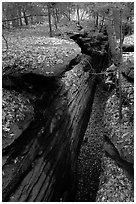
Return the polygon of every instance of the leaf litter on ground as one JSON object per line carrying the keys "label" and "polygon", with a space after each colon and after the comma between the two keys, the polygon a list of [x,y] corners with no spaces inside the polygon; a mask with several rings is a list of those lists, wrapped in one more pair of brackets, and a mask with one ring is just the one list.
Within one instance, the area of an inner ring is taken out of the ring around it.
{"label": "leaf litter on ground", "polygon": [[[108,136],[120,154],[121,158],[133,164],[134,160],[134,105],[134,84],[130,83],[121,75],[122,93],[123,102],[122,107],[122,120],[120,125],[119,122],[119,103],[120,103],[118,91],[114,90],[111,95],[107,101],[106,105],[104,118],[105,120],[105,127],[108,131]],[[99,190],[97,194],[96,202],[134,202],[134,187],[132,182],[127,178],[124,170],[118,166],[116,162],[104,154],[102,161],[103,173],[101,173]],[[123,62],[122,71],[126,69],[127,61],[131,56],[131,61],[133,61],[134,54],[132,53],[123,55]],[[133,62],[132,64],[133,68],[134,66]]]}
{"label": "leaf litter on ground", "polygon": [[35,36],[29,37],[25,37],[23,38],[18,36],[17,38],[13,37],[8,39],[7,37],[7,40],[9,44],[8,46],[9,48],[7,52],[3,54],[3,72],[6,67],[14,67],[14,72],[16,68],[16,71],[23,73],[33,72],[34,73],[46,75],[53,75],[55,71],[61,72],[69,63],[69,62],[77,56],[81,51],[81,50],[77,44],[72,41],[64,40],[66,39],[39,37]]}
{"label": "leaf litter on ground", "polygon": [[2,145],[3,149],[10,145],[13,141],[17,139],[21,134],[28,126],[33,119],[34,114],[34,110],[32,105],[30,102],[30,100],[21,94],[14,91],[11,91],[3,89],[2,96],[2,139]]}

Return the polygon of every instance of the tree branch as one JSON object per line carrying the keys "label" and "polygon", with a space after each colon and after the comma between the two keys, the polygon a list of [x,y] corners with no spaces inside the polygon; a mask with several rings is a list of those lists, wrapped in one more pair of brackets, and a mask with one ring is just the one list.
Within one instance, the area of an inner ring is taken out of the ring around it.
{"label": "tree branch", "polygon": [[[23,18],[24,18],[24,16],[20,17],[17,17],[12,19],[2,20],[2,22],[5,22],[17,20]],[[44,15],[29,15],[25,17],[40,16],[46,16]]]}
{"label": "tree branch", "polygon": [[7,52],[8,48],[8,43],[3,33],[2,36],[6,44],[6,50],[3,52]]}

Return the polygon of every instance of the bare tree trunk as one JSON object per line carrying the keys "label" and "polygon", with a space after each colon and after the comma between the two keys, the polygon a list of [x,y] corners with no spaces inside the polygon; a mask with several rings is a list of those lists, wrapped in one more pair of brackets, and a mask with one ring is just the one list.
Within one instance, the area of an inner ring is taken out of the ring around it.
{"label": "bare tree trunk", "polygon": [[55,27],[57,29],[58,28],[57,23],[57,19],[55,11],[57,9],[53,8],[53,14]]}
{"label": "bare tree trunk", "polygon": [[[122,81],[121,76],[121,66],[118,66],[119,74],[119,96],[120,100],[119,107],[119,122],[121,125],[122,117],[122,83],[121,79]],[[120,20],[119,18],[120,24],[120,53],[122,59],[122,14],[120,11]],[[122,64],[122,60],[121,58],[121,62]]]}
{"label": "bare tree trunk", "polygon": [[96,16],[95,26],[98,27],[98,12]]}
{"label": "bare tree trunk", "polygon": [[49,25],[50,33],[50,37],[54,36],[53,35],[52,29],[51,16],[51,8],[50,3],[47,3],[48,13],[48,17]]}
{"label": "bare tree trunk", "polygon": [[103,16],[100,26],[99,31],[101,32],[102,29],[104,25],[104,20],[105,20],[104,16]]}
{"label": "bare tree trunk", "polygon": [[83,19],[83,17],[86,12],[85,10],[84,10],[81,16],[81,22]]}
{"label": "bare tree trunk", "polygon": [[26,12],[24,10],[23,13],[26,26],[27,25],[29,25],[27,15],[26,17]]}
{"label": "bare tree trunk", "polygon": [[71,14],[70,16],[71,12],[70,8],[69,7],[68,14],[68,18],[70,22],[71,20]]}
{"label": "bare tree trunk", "polygon": [[80,25],[80,19],[79,10],[79,6],[77,4],[77,20]]}
{"label": "bare tree trunk", "polygon": [[20,20],[20,26],[23,26],[22,19],[21,17]]}
{"label": "bare tree trunk", "polygon": [[55,8],[55,12],[57,21],[58,24],[59,22],[59,12],[58,8]]}
{"label": "bare tree trunk", "polygon": [[20,22],[20,26],[23,26],[21,15],[21,10],[22,9],[18,8],[18,17],[20,17],[19,22]]}

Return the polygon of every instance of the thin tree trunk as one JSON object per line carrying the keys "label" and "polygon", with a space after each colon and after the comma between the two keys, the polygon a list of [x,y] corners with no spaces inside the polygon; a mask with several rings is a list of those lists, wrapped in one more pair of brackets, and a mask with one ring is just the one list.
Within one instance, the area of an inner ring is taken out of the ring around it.
{"label": "thin tree trunk", "polygon": [[20,26],[23,26],[21,15],[21,11],[22,10],[18,9],[18,16],[21,18],[19,20]]}
{"label": "thin tree trunk", "polygon": [[71,19],[70,12],[71,14],[70,9],[69,7],[68,16],[70,22]]}
{"label": "thin tree trunk", "polygon": [[26,25],[30,24],[28,22],[28,19],[24,10],[23,12],[25,23]]}
{"label": "thin tree trunk", "polygon": [[96,19],[95,26],[98,27],[98,14],[97,12]]}
{"label": "thin tree trunk", "polygon": [[20,26],[23,26],[22,19],[21,17],[20,20]]}
{"label": "thin tree trunk", "polygon": [[93,21],[95,27],[95,15],[94,13],[93,18],[94,20]]}
{"label": "thin tree trunk", "polygon": [[77,4],[77,20],[80,25],[80,19],[79,10],[79,6]]}
{"label": "thin tree trunk", "polygon": [[83,19],[83,17],[86,11],[84,10],[81,16],[81,22]]}
{"label": "thin tree trunk", "polygon": [[56,20],[57,18],[57,23],[59,23],[59,15],[58,8],[55,8]]}
{"label": "thin tree trunk", "polygon": [[48,17],[49,25],[50,33],[50,37],[54,36],[53,35],[52,30],[51,17],[51,10],[50,3],[47,4],[48,12]]}
{"label": "thin tree trunk", "polygon": [[55,10],[55,8],[53,8],[53,14],[55,27],[57,29],[58,28],[57,24],[57,20]]}
{"label": "thin tree trunk", "polygon": [[102,29],[104,25],[104,21],[105,19],[103,15],[103,19],[102,19],[99,31],[101,32]]}
{"label": "thin tree trunk", "polygon": [[101,23],[102,28],[103,27],[105,18],[104,19],[104,15]]}
{"label": "thin tree trunk", "polygon": [[[120,100],[119,107],[119,122],[121,125],[122,115],[122,90],[121,75],[121,66],[119,66],[119,96]],[[120,53],[122,57],[122,25],[121,12],[120,14]],[[122,64],[122,59],[121,62]]]}

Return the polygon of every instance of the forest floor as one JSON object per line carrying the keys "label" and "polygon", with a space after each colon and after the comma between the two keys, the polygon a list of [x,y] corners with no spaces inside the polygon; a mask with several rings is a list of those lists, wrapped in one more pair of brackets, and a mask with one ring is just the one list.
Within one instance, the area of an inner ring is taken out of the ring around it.
{"label": "forest floor", "polygon": [[103,135],[106,130],[105,129],[103,118],[105,106],[109,96],[108,92],[103,90],[101,86],[102,85],[98,85],[96,91],[92,109],[92,111],[90,119],[84,138],[84,140],[81,147],[80,152],[78,159],[78,170],[77,174],[78,180],[78,184],[77,193],[75,201],[78,202],[95,202],[96,196],[97,191],[99,187],[99,178],[101,171],[101,160],[103,152]]}
{"label": "forest floor", "polygon": [[[116,94],[116,91],[110,92],[106,91],[103,88],[102,84],[98,84],[96,91],[89,123],[83,141],[78,159],[77,172],[77,192],[75,200],[77,202],[133,202],[134,196],[133,182],[127,178],[124,170],[118,166],[114,160],[104,156],[105,155],[103,147],[104,143],[103,136],[106,135],[115,142],[118,151],[122,151],[124,158],[129,161],[133,163],[133,146],[134,142],[133,123],[134,122],[129,119],[133,118],[133,106],[134,103],[133,84],[127,82],[126,80],[122,79],[122,84],[123,94],[125,94],[125,101],[129,100],[131,105],[123,105],[122,110],[123,117],[121,125],[121,130],[118,120],[118,102],[119,100]],[[129,106],[130,106],[132,110],[130,112]]]}
{"label": "forest floor", "polygon": [[[78,169],[77,173],[78,181],[77,192],[75,202],[90,202],[88,201],[95,202],[96,200],[97,192],[99,189],[99,177],[102,171],[101,162],[103,155],[103,135],[107,130],[104,123],[104,116],[107,99],[111,96],[109,92],[103,90],[100,83],[97,87],[93,104],[92,111],[89,123],[84,138],[80,151],[78,159]],[[39,27],[35,26],[31,28],[18,29],[11,32],[5,32],[5,37],[8,37],[8,43],[9,49],[8,51],[12,53],[14,58],[6,59],[5,60],[12,62],[15,57],[13,51],[13,47],[17,49],[17,55],[21,51],[23,47],[26,53],[26,49],[25,44],[27,46],[34,43],[34,39],[38,37],[38,38],[45,37],[49,37],[48,29],[42,25],[43,26],[39,25]],[[21,42],[22,47],[18,49],[19,39]],[[3,39],[3,45],[4,43],[3,50],[7,48],[4,40]],[[4,58],[7,53],[3,54]],[[23,37],[26,40],[22,41]],[[32,39],[30,42],[30,37]],[[14,39],[13,41],[10,39]]]}
{"label": "forest floor", "polygon": [[47,25],[37,25],[35,26],[27,27],[9,30],[3,30],[2,47],[2,62],[3,72],[14,72],[19,70],[22,73],[32,72],[36,74],[42,74],[47,76],[52,75],[56,75],[61,72],[63,72],[65,68],[69,63],[73,59],[82,51],[77,44],[71,40],[68,40],[56,37],[50,37],[48,32]]}

